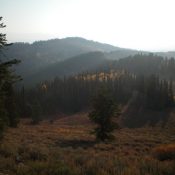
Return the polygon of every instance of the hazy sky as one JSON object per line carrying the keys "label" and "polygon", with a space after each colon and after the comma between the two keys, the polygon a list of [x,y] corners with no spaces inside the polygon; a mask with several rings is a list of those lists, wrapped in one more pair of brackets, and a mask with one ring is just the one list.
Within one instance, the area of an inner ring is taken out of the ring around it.
{"label": "hazy sky", "polygon": [[175,0],[0,0],[0,16],[3,16],[3,20],[7,27],[3,31],[3,33],[7,33],[7,40],[14,42],[18,41],[31,42],[35,40],[42,40],[54,38],[61,38],[73,36],[77,36],[96,41],[112,44],[121,47],[143,50],[149,50],[153,51],[158,50],[175,50]]}

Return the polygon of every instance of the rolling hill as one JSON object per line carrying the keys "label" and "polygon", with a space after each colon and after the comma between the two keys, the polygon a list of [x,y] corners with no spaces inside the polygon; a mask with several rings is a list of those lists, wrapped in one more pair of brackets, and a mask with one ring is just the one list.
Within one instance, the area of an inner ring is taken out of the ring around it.
{"label": "rolling hill", "polygon": [[[21,75],[25,83],[29,81],[30,83],[35,82],[36,83],[43,80],[47,80],[56,76],[66,75],[66,76],[81,72],[82,71],[86,71],[99,66],[104,60],[116,60],[140,53],[149,53],[145,52],[117,47],[107,44],[97,42],[77,37],[68,37],[70,38],[59,39],[55,39],[44,41],[38,41],[31,44],[27,43],[15,43],[2,52],[4,53],[0,55],[0,60],[4,60],[11,59],[15,58],[21,60],[21,63],[15,68],[18,75]],[[158,52],[153,54],[159,55],[165,57],[175,57],[175,52]]]}
{"label": "rolling hill", "polygon": [[[17,73],[21,75],[25,78],[25,77],[35,73],[47,67],[48,66],[65,60],[85,53],[97,51],[105,53],[108,53],[114,51],[118,51],[122,52],[122,49],[125,53],[127,51],[126,50],[121,48],[110,45],[88,40],[82,38],[74,37],[68,37],[70,38],[59,39],[55,39],[44,41],[38,41],[31,44],[27,43],[15,43],[2,52],[4,53],[0,55],[0,59],[13,59],[13,58],[21,60],[21,64],[17,67]],[[122,55],[120,53],[118,57],[119,59]],[[130,51],[127,56],[130,55]],[[123,55],[125,56],[127,55],[126,54]]]}
{"label": "rolling hill", "polygon": [[42,69],[37,72],[30,75],[26,77],[22,83],[29,85],[32,85],[40,82],[41,81],[54,79],[56,77],[60,77],[67,76],[79,73],[80,72],[95,70],[98,67],[105,64],[106,60],[105,55],[101,52],[90,52],[88,53],[79,55],[71,58],[57,63],[51,64],[48,66]]}

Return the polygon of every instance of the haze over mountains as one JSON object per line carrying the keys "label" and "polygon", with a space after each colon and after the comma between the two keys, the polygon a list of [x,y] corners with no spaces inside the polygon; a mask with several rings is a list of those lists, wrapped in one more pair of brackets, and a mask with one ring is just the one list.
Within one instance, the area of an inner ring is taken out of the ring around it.
{"label": "haze over mountains", "polygon": [[[96,68],[103,64],[108,60],[116,60],[140,53],[144,53],[146,54],[150,52],[127,49],[117,47],[107,44],[92,41],[77,37],[68,37],[70,38],[59,39],[55,39],[44,41],[38,41],[31,44],[27,43],[15,43],[7,49],[6,49],[1,57],[4,57],[4,59],[8,59],[15,58],[21,60],[21,62],[16,68],[17,73],[22,76],[25,82],[31,82],[36,83],[44,80],[51,79],[57,76],[70,75],[85,71],[91,70]],[[175,52],[158,52],[154,54],[156,54],[165,57],[175,57]]]}

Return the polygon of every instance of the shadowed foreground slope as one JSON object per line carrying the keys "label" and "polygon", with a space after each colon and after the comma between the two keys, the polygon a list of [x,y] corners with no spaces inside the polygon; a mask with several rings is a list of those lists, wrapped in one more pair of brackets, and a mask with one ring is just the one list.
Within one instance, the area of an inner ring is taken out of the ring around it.
{"label": "shadowed foreground slope", "polygon": [[46,175],[106,175],[156,175],[162,175],[166,174],[171,175],[175,174],[174,161],[159,161],[153,158],[151,152],[154,147],[161,144],[174,143],[175,139],[174,134],[168,129],[155,128],[125,129],[116,130],[115,135],[117,140],[112,143],[96,143],[94,136],[90,134],[90,132],[94,126],[89,121],[86,114],[78,114],[73,116],[70,116],[55,120],[52,124],[48,121],[44,121],[37,125],[30,125],[30,120],[22,120],[18,129],[8,129],[0,146],[0,170],[1,174],[18,175],[37,175],[41,174]]}

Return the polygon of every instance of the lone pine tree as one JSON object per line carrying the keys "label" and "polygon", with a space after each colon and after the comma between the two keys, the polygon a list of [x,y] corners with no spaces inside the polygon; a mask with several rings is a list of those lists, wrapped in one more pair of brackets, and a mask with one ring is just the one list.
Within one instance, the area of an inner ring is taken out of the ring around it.
{"label": "lone pine tree", "polygon": [[96,135],[96,139],[100,141],[102,141],[114,139],[114,136],[110,133],[112,132],[119,127],[118,126],[113,120],[113,117],[117,117],[119,113],[119,110],[117,106],[114,101],[109,92],[106,88],[101,88],[95,98],[93,99],[92,106],[92,110],[89,114],[89,116],[90,120],[94,122],[97,126],[94,131],[93,133]]}

